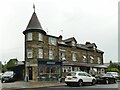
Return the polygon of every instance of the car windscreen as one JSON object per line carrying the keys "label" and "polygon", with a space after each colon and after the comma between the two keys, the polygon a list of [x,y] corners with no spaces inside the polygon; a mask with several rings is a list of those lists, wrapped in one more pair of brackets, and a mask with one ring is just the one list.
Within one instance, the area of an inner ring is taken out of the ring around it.
{"label": "car windscreen", "polygon": [[75,76],[77,74],[75,72],[71,72],[70,74],[69,72],[67,76]]}
{"label": "car windscreen", "polygon": [[12,72],[6,72],[2,75],[12,75],[14,73]]}
{"label": "car windscreen", "polygon": [[110,73],[106,73],[105,76],[114,76]]}

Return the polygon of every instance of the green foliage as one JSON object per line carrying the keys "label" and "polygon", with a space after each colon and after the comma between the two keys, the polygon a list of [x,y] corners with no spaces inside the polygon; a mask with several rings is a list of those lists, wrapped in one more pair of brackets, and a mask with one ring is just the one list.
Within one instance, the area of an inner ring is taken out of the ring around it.
{"label": "green foliage", "polygon": [[8,64],[2,65],[2,72],[4,72],[8,70],[8,68],[10,68],[16,66],[16,63],[19,61],[16,59],[11,59],[6,63]]}
{"label": "green foliage", "polygon": [[7,70],[7,64],[3,65],[2,66],[2,72],[6,72]]}
{"label": "green foliage", "polygon": [[116,63],[110,63],[110,64],[106,70],[106,72],[116,72],[120,73],[120,65]]}
{"label": "green foliage", "polygon": [[109,68],[105,70],[107,71],[105,72],[118,72],[119,74],[119,72],[118,68]]}
{"label": "green foliage", "polygon": [[16,59],[10,59],[7,63],[7,68],[9,68],[15,66],[16,66],[16,64],[18,60]]}
{"label": "green foliage", "polygon": [[116,63],[109,63],[111,64],[107,67],[110,68],[118,68],[119,70],[120,66]]}

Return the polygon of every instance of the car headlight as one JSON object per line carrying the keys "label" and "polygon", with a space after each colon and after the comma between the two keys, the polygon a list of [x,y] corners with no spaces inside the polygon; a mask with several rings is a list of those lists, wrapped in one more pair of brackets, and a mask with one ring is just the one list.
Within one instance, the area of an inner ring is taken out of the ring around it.
{"label": "car headlight", "polygon": [[9,78],[13,78],[13,74],[12,76]]}

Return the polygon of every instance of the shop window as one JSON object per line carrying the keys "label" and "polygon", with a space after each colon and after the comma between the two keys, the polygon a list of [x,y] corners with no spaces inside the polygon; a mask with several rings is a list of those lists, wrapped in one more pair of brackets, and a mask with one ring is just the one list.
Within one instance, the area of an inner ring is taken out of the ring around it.
{"label": "shop window", "polygon": [[28,49],[27,50],[27,58],[32,58],[33,56],[33,50],[34,49],[30,48]]}
{"label": "shop window", "polygon": [[43,37],[41,33],[39,33],[39,41],[43,41]]}
{"label": "shop window", "polygon": [[51,73],[55,73],[56,69],[57,68],[53,67],[51,69]]}
{"label": "shop window", "polygon": [[30,41],[32,40],[32,33],[28,33],[27,36],[27,40]]}
{"label": "shop window", "polygon": [[72,67],[68,67],[68,72],[71,72],[72,71]]}
{"label": "shop window", "polygon": [[50,37],[49,38],[49,45],[55,45],[56,47],[56,38]]}
{"label": "shop window", "polygon": [[38,51],[38,58],[43,58],[43,49],[39,48]]}

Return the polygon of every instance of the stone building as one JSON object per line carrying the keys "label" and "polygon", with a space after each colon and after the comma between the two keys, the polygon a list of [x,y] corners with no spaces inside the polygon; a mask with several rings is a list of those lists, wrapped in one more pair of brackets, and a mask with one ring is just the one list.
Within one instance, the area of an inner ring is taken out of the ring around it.
{"label": "stone building", "polygon": [[68,72],[73,71],[85,71],[92,74],[93,73],[100,73],[104,72],[104,70],[102,66],[103,64],[103,54],[104,52],[98,49],[95,43],[86,42],[85,44],[78,44],[77,40],[73,37],[63,40],[61,35],[57,37],[55,36],[49,35],[45,32],[40,23],[37,16],[35,11],[34,11],[26,29],[23,33],[25,36],[25,64],[26,71],[25,69],[26,76],[29,76],[29,79],[32,80],[59,80],[57,79],[63,76]]}

